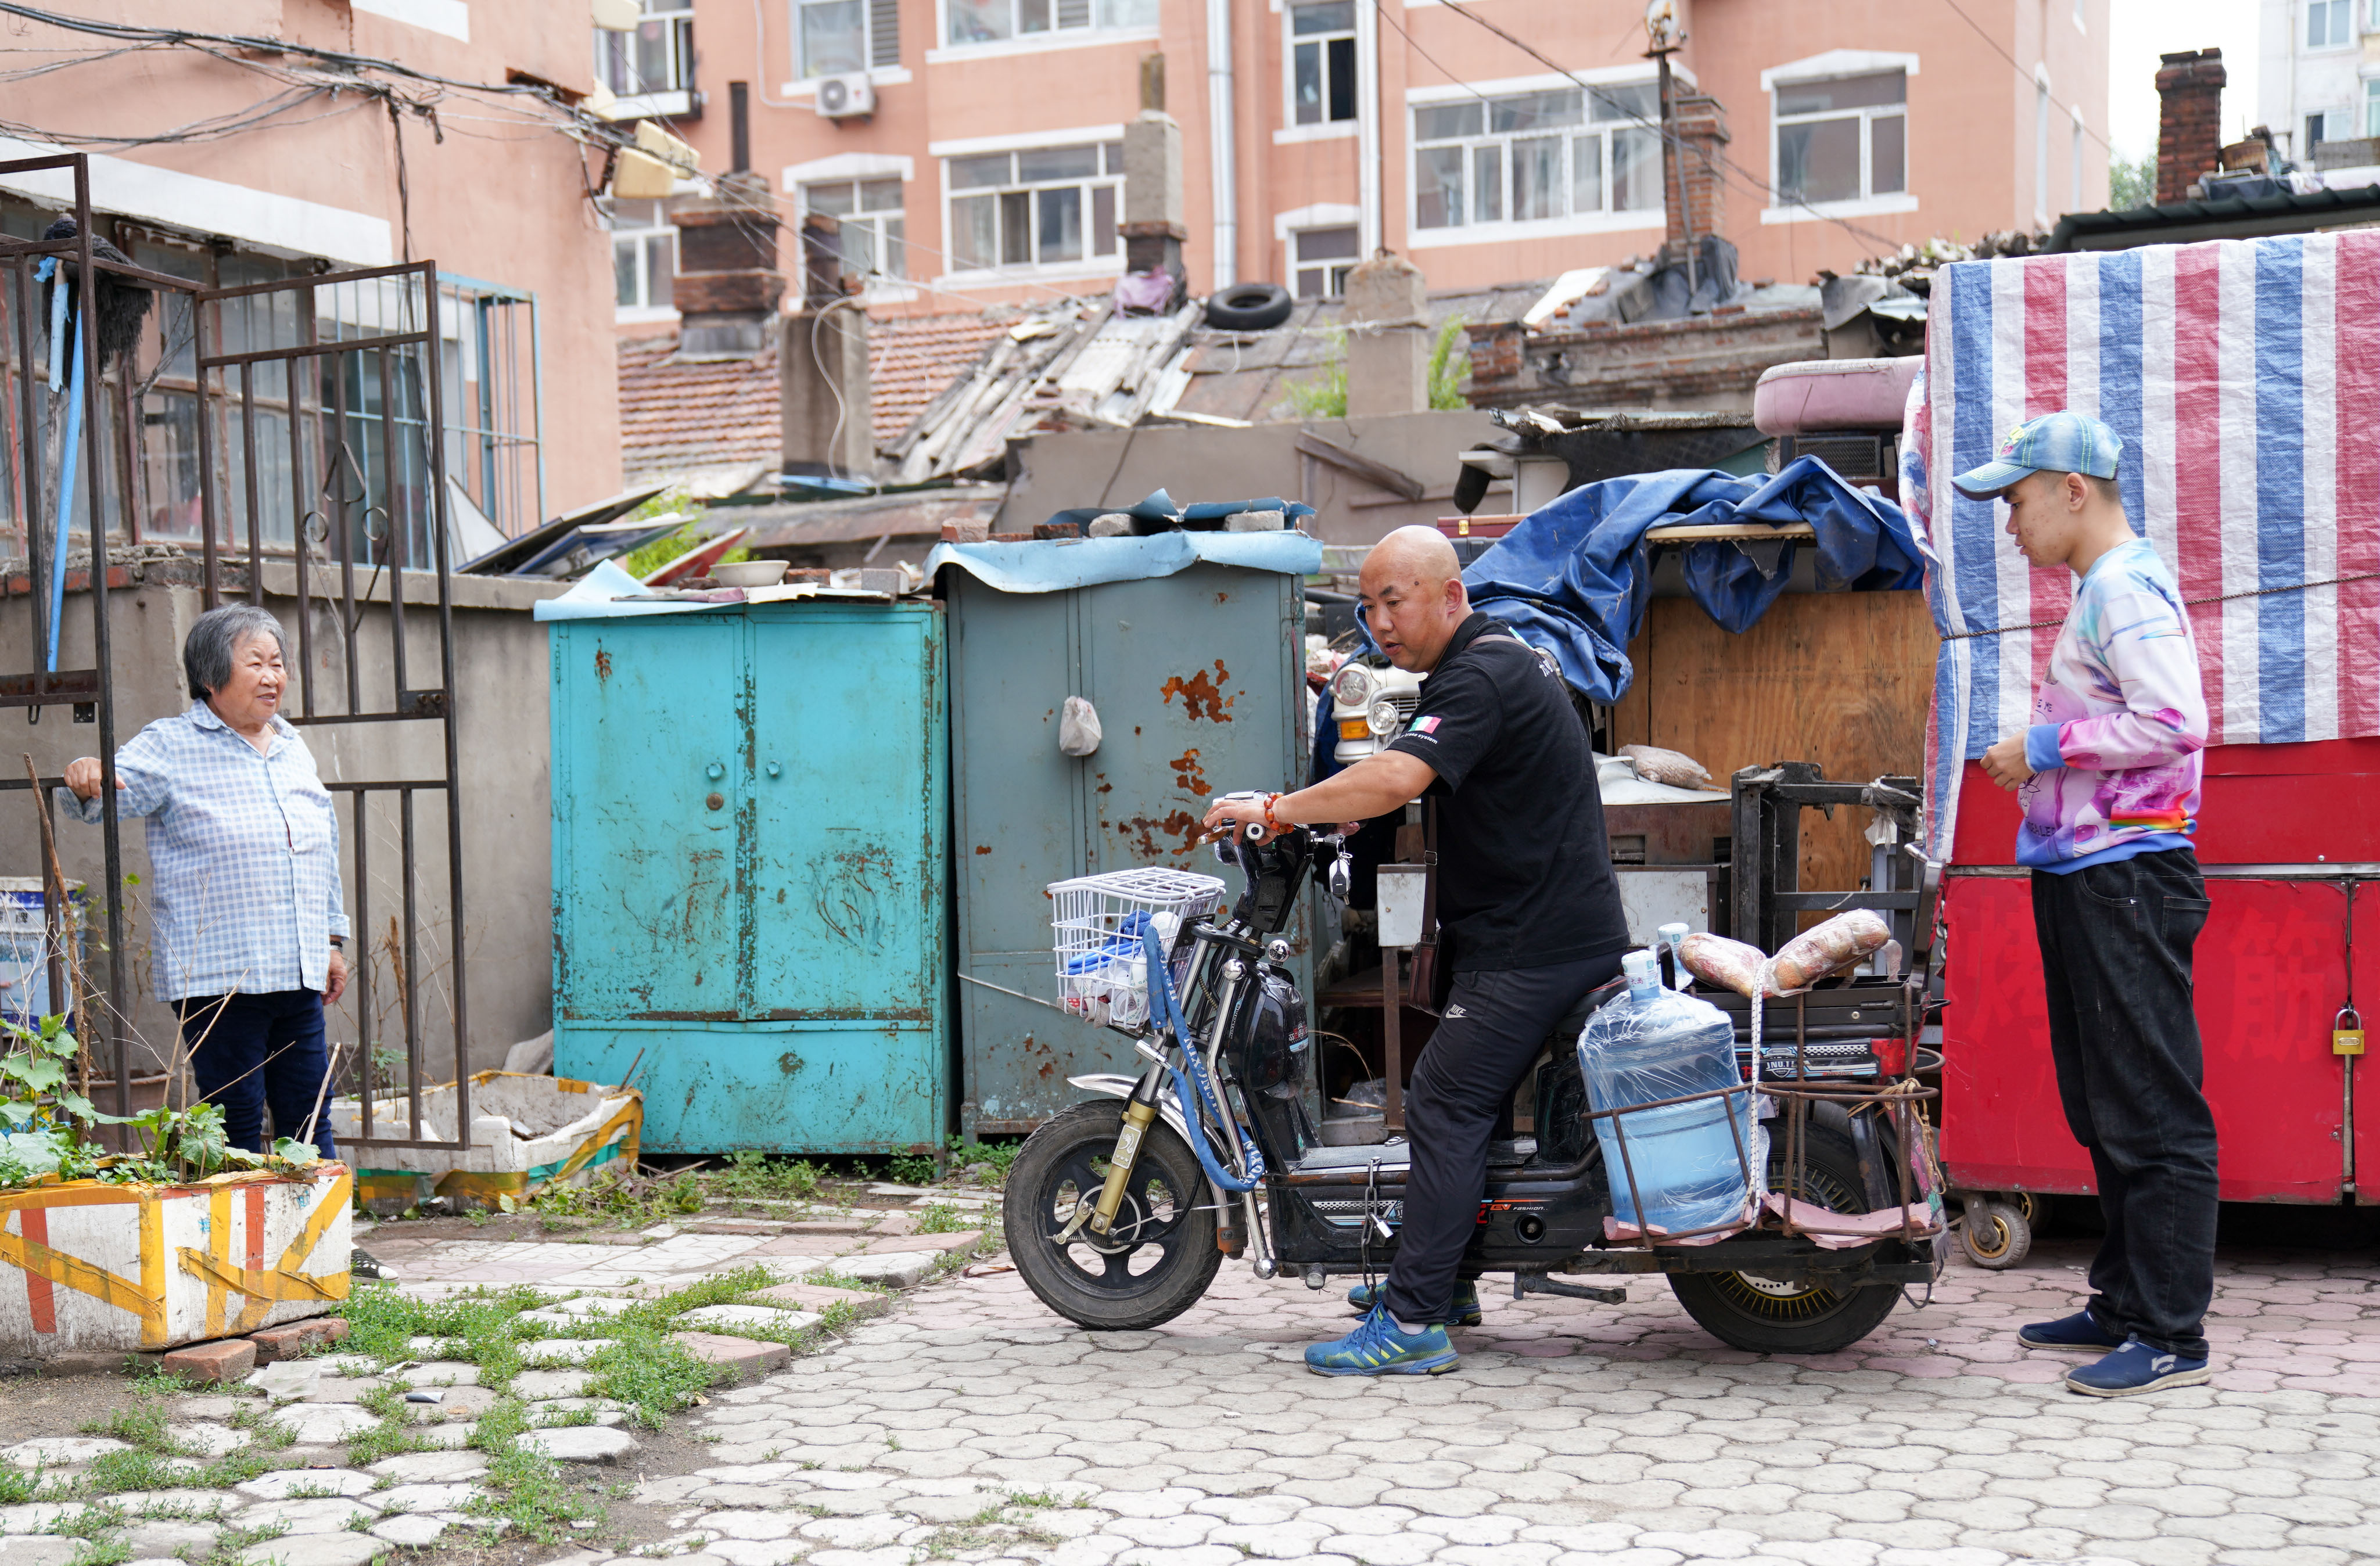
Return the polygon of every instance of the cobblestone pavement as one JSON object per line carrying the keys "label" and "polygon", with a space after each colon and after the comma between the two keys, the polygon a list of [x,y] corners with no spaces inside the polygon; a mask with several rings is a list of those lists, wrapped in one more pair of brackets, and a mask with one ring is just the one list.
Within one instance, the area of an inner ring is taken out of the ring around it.
{"label": "cobblestone pavement", "polygon": [[[1663,1566],[1700,1559],[1828,1566],[1994,1566],[2007,1559],[2128,1560],[2148,1566],[2323,1566],[2380,1558],[2380,1308],[2368,1269],[2297,1256],[2226,1255],[2211,1332],[2218,1354],[2215,1384],[2139,1400],[2082,1399],[2056,1383],[2071,1361],[2017,1350],[2013,1327],[2074,1307],[2088,1247],[2049,1242],[2022,1270],[1997,1275],[1956,1265],[1925,1309],[1901,1308],[1866,1342],[1835,1356],[1767,1359],[1725,1349],[1695,1329],[1662,1286],[1638,1281],[1626,1306],[1488,1298],[1488,1328],[1460,1335],[1461,1368],[1438,1378],[1324,1379],[1303,1370],[1298,1345],[1342,1328],[1337,1300],[1228,1265],[1201,1305],[1154,1332],[1088,1335],[1049,1315],[1012,1274],[948,1282],[763,1384],[725,1391],[695,1418],[719,1465],[641,1487],[639,1499],[679,1503],[686,1545],[731,1566],[902,1566],[928,1551],[1045,1560],[1054,1566],[1233,1566],[1249,1555],[1386,1566],[1440,1560],[1468,1566]],[[1008,1493],[1074,1503],[1004,1512],[1018,1533],[955,1526]]]}
{"label": "cobblestone pavement", "polygon": [[[1240,1566],[1249,1556],[1354,1566],[1674,1566],[1706,1559],[1759,1566],[1999,1566],[2012,1559],[2193,1566],[2325,1566],[2380,1559],[2380,1309],[2369,1268],[2308,1253],[2226,1252],[2209,1332],[2217,1352],[2215,1385],[2125,1402],[2077,1398],[2057,1384],[2070,1359],[2018,1351],[2013,1328],[2073,1307],[2088,1246],[2048,1241],[2015,1273],[1985,1273],[1957,1262],[1925,1308],[1900,1308],[1869,1341],[1835,1356],[1763,1358],[1725,1349],[1696,1329],[1660,1284],[1637,1280],[1624,1306],[1487,1295],[1488,1328],[1459,1334],[1460,1368],[1437,1378],[1323,1379],[1303,1370],[1301,1345],[1344,1329],[1340,1300],[1228,1264],[1200,1305],[1154,1332],[1087,1334],[1045,1311],[1012,1271],[932,1283],[827,1349],[673,1421],[708,1446],[694,1472],[642,1478],[629,1498],[666,1518],[673,1566],[913,1566],[938,1559],[1066,1566]],[[222,1527],[286,1526],[287,1536],[240,1551],[238,1566],[356,1566],[390,1549],[444,1551],[479,1526],[465,1511],[483,1460],[468,1450],[435,1451],[350,1470],[339,1443],[370,1419],[350,1403],[372,1380],[334,1358],[271,1367],[278,1418],[305,1426],[287,1460],[325,1466],[259,1478],[220,1497],[174,1489],[111,1499],[139,1524],[115,1536],[140,1566],[206,1558]],[[596,1282],[600,1246],[455,1240],[391,1250],[409,1288],[442,1291],[480,1281]],[[88,1559],[70,1507],[0,1507],[0,1566],[77,1566]],[[796,1249],[759,1235],[683,1236],[642,1248],[642,1276],[676,1263],[678,1278]],[[113,1442],[53,1438],[0,1450],[0,1459],[65,1477]],[[174,1430],[201,1447],[240,1439],[221,1424],[233,1399],[177,1399]],[[650,1473],[617,1427],[550,1431],[626,1471]],[[512,1390],[560,1414],[583,1391],[574,1370],[524,1376]],[[465,1385],[432,1439],[459,1444],[479,1388]],[[610,1551],[529,1551],[551,1566],[601,1566]],[[847,1258],[886,1240],[832,1235]]]}

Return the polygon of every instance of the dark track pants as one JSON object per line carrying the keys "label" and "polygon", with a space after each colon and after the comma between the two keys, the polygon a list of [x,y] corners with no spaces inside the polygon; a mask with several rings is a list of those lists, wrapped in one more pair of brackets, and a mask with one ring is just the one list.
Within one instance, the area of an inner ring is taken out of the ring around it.
{"label": "dark track pants", "polygon": [[2032,893],[2046,984],[2050,1044],[2064,1111],[2071,1132],[2092,1159],[2107,1232],[2090,1270],[2092,1314],[2103,1327],[2182,1358],[2206,1358],[2202,1319],[2210,1302],[2217,1212],[2217,1135],[2203,1089],[2203,1048],[2192,1007],[2192,949],[2210,909],[2194,854],[2169,849],[2059,875],[2033,874]]}
{"label": "dark track pants", "polygon": [[1488,1146],[1512,1096],[1554,1026],[1592,989],[1619,974],[1621,953],[1613,954],[1542,967],[1456,974],[1436,1033],[1415,1064],[1404,1099],[1410,1163],[1398,1246],[1386,1281],[1384,1301],[1391,1315],[1410,1324],[1448,1321],[1461,1259],[1475,1232],[1487,1183]]}
{"label": "dark track pants", "polygon": [[[276,1134],[297,1138],[312,1114],[327,1067],[322,998],[318,991],[295,991],[188,998],[176,1002],[198,1099],[223,1108],[228,1144],[254,1152],[265,1152],[264,1110],[269,1099]],[[314,1144],[325,1159],[337,1157],[327,1107],[316,1126]]]}

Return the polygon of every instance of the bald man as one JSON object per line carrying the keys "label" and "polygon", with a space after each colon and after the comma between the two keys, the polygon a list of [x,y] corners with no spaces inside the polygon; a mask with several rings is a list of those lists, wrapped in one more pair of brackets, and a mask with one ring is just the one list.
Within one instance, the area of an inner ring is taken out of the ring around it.
{"label": "bald man", "polygon": [[1293,794],[1215,804],[1206,822],[1344,823],[1383,816],[1427,793],[1439,800],[1439,959],[1451,966],[1452,989],[1435,1036],[1415,1065],[1405,1099],[1410,1162],[1398,1248],[1378,1299],[1360,1288],[1349,1299],[1366,1317],[1345,1339],[1307,1348],[1308,1367],[1326,1375],[1438,1374],[1456,1363],[1447,1326],[1481,1321],[1475,1281],[1459,1276],[1486,1187],[1488,1147],[1503,1108],[1553,1027],[1593,989],[1617,976],[1628,936],[1609,852],[1589,742],[1559,674],[1500,624],[1470,608],[1451,542],[1429,527],[1391,531],[1367,556],[1361,574],[1361,607],[1375,641],[1395,666],[1428,674],[1414,721],[1388,747],[1317,785]]}

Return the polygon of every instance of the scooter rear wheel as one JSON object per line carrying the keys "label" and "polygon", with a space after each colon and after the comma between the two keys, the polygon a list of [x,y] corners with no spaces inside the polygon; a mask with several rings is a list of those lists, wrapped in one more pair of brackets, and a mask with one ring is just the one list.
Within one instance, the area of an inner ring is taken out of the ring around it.
{"label": "scooter rear wheel", "polygon": [[[1843,1288],[1814,1281],[1789,1284],[1741,1272],[1670,1274],[1673,1293],[1698,1324],[1732,1348],[1760,1354],[1821,1354],[1838,1351],[1864,1339],[1888,1317],[1900,1297],[1899,1288],[1888,1286]],[[1810,1123],[1804,1126],[1805,1168],[1791,1195],[1831,1211],[1855,1213],[1867,1210],[1857,1152],[1850,1138],[1828,1125]],[[1771,1190],[1784,1188],[1787,1173],[1781,1121],[1773,1124],[1768,1179]]]}
{"label": "scooter rear wheel", "polygon": [[1027,1139],[1005,1182],[1004,1231],[1010,1258],[1032,1292],[1052,1310],[1091,1330],[1126,1330],[1151,1328],[1178,1316],[1202,1296],[1221,1265],[1208,1182],[1187,1145],[1160,1118],[1145,1135],[1110,1235],[1097,1237],[1085,1226],[1062,1245],[1057,1239],[1080,1206],[1088,1208],[1101,1193],[1122,1122],[1123,1101],[1103,1099],[1075,1106],[1045,1123]]}

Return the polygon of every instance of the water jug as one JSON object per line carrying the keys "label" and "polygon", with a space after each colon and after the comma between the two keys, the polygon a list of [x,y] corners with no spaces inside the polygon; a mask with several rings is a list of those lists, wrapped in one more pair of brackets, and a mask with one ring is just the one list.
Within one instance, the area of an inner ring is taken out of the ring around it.
{"label": "water jug", "polygon": [[[1755,1156],[1754,1125],[1743,1095],[1641,1111],[1595,1121],[1609,1183],[1615,1218],[1673,1233],[1732,1222],[1742,1216],[1748,1193],[1737,1132],[1745,1156]],[[1629,990],[1594,1012],[1577,1044],[1581,1067],[1595,1111],[1621,1109],[1740,1085],[1730,1018],[1711,1003],[1663,988],[1654,953],[1637,951],[1622,960]],[[1630,1173],[1645,1209],[1641,1220],[1631,1195]]]}

